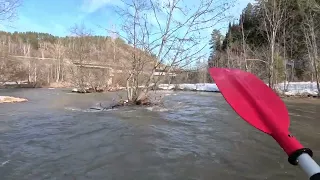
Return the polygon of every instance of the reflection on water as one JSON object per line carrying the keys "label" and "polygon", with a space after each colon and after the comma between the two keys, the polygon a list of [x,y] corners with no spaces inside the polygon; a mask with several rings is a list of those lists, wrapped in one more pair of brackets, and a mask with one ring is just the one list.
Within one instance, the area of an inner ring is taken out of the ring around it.
{"label": "reflection on water", "polygon": [[[239,179],[273,179],[277,180],[306,179],[305,174],[297,167],[291,166],[287,161],[287,157],[273,139],[254,129],[236,115],[226,103],[220,94],[212,93],[178,92],[163,92],[165,96],[164,107],[127,107],[119,110],[101,111],[89,110],[90,107],[95,107],[100,101],[104,105],[110,105],[113,99],[123,94],[114,93],[96,94],[70,94],[66,90],[44,89],[17,90],[9,91],[1,90],[0,95],[10,95],[28,98],[29,102],[17,104],[0,104],[0,179],[57,179],[61,180],[66,179],[137,179],[141,180],[158,179]],[[316,161],[320,156],[320,146],[316,138],[320,135],[319,129],[320,104],[296,101],[291,100],[287,102],[291,118],[291,131],[304,145],[313,149]]]}

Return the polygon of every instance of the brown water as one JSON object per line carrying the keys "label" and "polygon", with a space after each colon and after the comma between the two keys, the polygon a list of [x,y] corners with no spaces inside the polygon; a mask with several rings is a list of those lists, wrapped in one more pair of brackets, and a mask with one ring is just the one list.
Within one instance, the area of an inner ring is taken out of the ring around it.
{"label": "brown water", "polygon": [[[61,90],[36,89],[28,90],[0,90],[0,95],[10,95],[28,98],[30,102],[17,104],[0,104],[0,180],[36,180],[40,179],[61,180],[85,180],[89,179],[100,180],[104,179],[121,180],[133,179],[138,180],[175,180],[179,179],[202,180],[222,179],[227,180],[271,179],[276,180],[308,179],[298,166],[292,166],[287,161],[287,157],[273,139],[251,127],[237,116],[231,109],[220,94],[212,93],[178,92],[161,92],[165,95],[164,102],[165,109],[161,107],[147,108],[129,108],[100,112],[87,110],[100,102],[110,104],[113,98],[117,97],[116,93],[102,94],[71,94]],[[317,140],[320,136],[320,104],[307,101],[289,100],[287,104],[291,115],[291,132],[307,147],[311,148],[315,154],[315,160],[320,162],[320,144]]]}

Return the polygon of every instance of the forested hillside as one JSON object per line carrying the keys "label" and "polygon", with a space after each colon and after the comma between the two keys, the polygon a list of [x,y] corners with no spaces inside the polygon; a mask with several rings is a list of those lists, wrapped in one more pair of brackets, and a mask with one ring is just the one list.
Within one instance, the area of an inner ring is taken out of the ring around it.
{"label": "forested hillside", "polygon": [[[74,28],[72,36],[62,37],[57,37],[46,33],[30,32],[18,32],[12,33],[4,32],[0,32],[0,49],[1,53],[0,66],[0,82],[7,82],[24,81],[39,86],[48,85],[54,83],[62,83],[77,87],[81,86],[92,87],[102,87],[114,84],[120,84],[125,86],[125,77],[119,75],[114,77],[114,71],[120,70],[127,67],[131,59],[133,48],[120,38],[115,38],[91,35],[88,31],[78,26]],[[102,66],[95,68],[87,68],[81,64],[96,64]],[[154,57],[145,52],[139,52],[149,57],[150,62],[156,61]],[[113,78],[111,81],[111,75]]]}
{"label": "forested hillside", "polygon": [[240,16],[238,21],[230,23],[226,34],[222,35],[219,31],[213,30],[210,43],[212,52],[209,58],[209,65],[212,66],[238,68],[254,73],[266,81],[272,88],[275,83],[286,81],[315,81],[319,82],[319,56],[320,30],[319,26],[320,22],[320,0],[271,0],[267,1],[257,0],[252,4],[248,4]]}

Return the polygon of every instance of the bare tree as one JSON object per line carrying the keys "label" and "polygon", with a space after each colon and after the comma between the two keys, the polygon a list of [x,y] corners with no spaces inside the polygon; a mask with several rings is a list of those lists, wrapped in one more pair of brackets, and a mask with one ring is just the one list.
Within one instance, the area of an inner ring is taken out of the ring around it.
{"label": "bare tree", "polygon": [[78,69],[77,70],[74,74],[74,78],[76,79],[76,82],[80,89],[80,90],[84,92],[86,87],[85,76],[85,72],[83,64],[89,61],[90,51],[90,45],[87,40],[92,34],[92,32],[86,28],[84,24],[79,25],[75,24],[71,29],[71,32],[74,37],[73,36],[72,45],[72,49],[71,58],[74,62],[79,63]]}
{"label": "bare tree", "polygon": [[62,72],[63,74],[62,68],[63,68],[62,64],[63,65],[64,47],[61,41],[62,40],[58,40],[54,45],[54,55],[55,57],[53,58],[57,59],[56,64],[55,72],[55,76],[56,80],[54,81],[58,82],[62,79],[60,78],[63,76]]}
{"label": "bare tree", "polygon": [[[150,0],[146,1],[140,0],[132,0],[130,1],[123,1],[125,8],[118,11],[119,13],[126,21],[123,25],[123,29],[125,33],[122,37],[126,39],[133,47],[131,64],[127,64],[128,68],[127,88],[129,101],[137,102],[142,97],[146,96],[151,85],[156,85],[162,78],[154,75],[157,70],[163,70],[168,73],[176,67],[184,67],[189,64],[205,57],[206,55],[205,49],[207,45],[207,37],[203,35],[206,31],[226,19],[225,12],[230,6],[229,1],[209,0],[201,0],[196,2],[192,8],[186,6],[186,2],[182,0],[168,0],[162,1]],[[145,79],[140,79],[142,75]]]}
{"label": "bare tree", "polygon": [[269,87],[274,88],[274,84],[275,70],[274,72],[275,63],[276,39],[278,36],[279,30],[284,19],[284,9],[282,5],[286,3],[282,2],[286,0],[272,0],[268,1],[260,0],[261,5],[262,5],[263,18],[263,22],[265,33],[266,31],[267,38],[269,45],[270,50],[269,67]]}
{"label": "bare tree", "polygon": [[244,31],[244,14],[242,14],[241,17],[241,21],[240,23],[241,27],[242,43],[242,48],[243,60],[245,64],[245,70],[250,72],[250,70],[248,66],[247,59],[246,43],[246,39]]}
{"label": "bare tree", "polygon": [[[30,44],[28,43],[26,44],[24,44],[23,49],[23,55],[26,57],[30,57]],[[31,68],[31,59],[26,60],[28,61],[28,81],[30,84],[31,80],[31,71],[32,73]]]}
{"label": "bare tree", "polygon": [[[0,22],[3,22],[9,20],[9,21],[13,19],[16,15],[16,11],[17,9],[20,5],[20,0],[7,0],[5,1],[1,1],[0,4]],[[8,51],[10,54],[10,43],[9,44],[8,48],[9,47]],[[10,41],[9,39],[9,43]]]}
{"label": "bare tree", "polygon": [[115,28],[116,27],[112,26],[113,28],[111,33],[111,37],[113,46],[113,62],[116,62],[116,47],[117,45],[116,46],[117,41],[116,41],[118,37],[117,34],[116,32],[115,34]]}
{"label": "bare tree", "polygon": [[308,56],[313,70],[313,74],[315,75],[318,92],[318,97],[320,96],[319,69],[319,63],[318,46],[319,38],[318,40],[319,33],[320,32],[316,30],[320,27],[318,26],[320,18],[318,18],[320,14],[320,4],[318,3],[314,0],[303,0],[299,2],[299,6],[302,13],[303,20],[302,27],[304,33],[306,48],[307,46]]}
{"label": "bare tree", "polygon": [[9,21],[16,17],[17,13],[17,9],[21,4],[21,0],[3,0],[1,1],[0,2],[0,20],[1,22],[9,20]]}
{"label": "bare tree", "polygon": [[197,65],[197,67],[198,81],[196,82],[201,83],[207,83],[208,77],[208,66],[206,62],[205,64],[205,61],[198,60]]}

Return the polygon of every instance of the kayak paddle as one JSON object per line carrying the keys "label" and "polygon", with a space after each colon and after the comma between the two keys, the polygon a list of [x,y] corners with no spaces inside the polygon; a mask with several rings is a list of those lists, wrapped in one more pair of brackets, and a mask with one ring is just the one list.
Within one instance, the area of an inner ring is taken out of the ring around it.
{"label": "kayak paddle", "polygon": [[320,166],[311,158],[313,154],[312,150],[308,148],[304,148],[296,138],[290,134],[289,129],[290,122],[288,112],[286,106],[279,96],[261,80],[253,74],[238,69],[216,68],[210,68],[209,73],[223,96],[227,102],[239,116],[251,125],[263,132],[273,137],[277,142],[281,146],[288,156],[288,160],[290,164],[300,166],[308,176],[310,180],[320,180]]}

